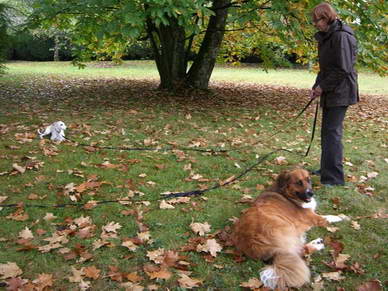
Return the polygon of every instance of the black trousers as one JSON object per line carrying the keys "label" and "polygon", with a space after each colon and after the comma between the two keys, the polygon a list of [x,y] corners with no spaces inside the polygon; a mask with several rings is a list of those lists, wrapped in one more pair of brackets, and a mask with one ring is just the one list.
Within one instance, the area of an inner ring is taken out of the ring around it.
{"label": "black trousers", "polygon": [[347,106],[341,106],[337,107],[323,107],[322,117],[321,140],[321,184],[343,185],[345,184],[343,166],[343,147],[342,143],[343,129],[343,123],[347,109]]}

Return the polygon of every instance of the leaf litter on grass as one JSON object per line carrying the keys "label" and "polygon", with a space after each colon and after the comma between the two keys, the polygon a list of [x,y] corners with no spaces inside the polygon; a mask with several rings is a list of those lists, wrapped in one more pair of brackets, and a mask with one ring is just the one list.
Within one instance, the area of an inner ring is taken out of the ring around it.
{"label": "leaf litter on grass", "polygon": [[[2,208],[0,220],[7,226],[0,233],[0,243],[12,254],[10,262],[3,254],[0,258],[0,275],[10,290],[62,287],[72,284],[82,290],[112,284],[130,290],[166,288],[198,288],[220,284],[201,270],[206,266],[216,272],[223,283],[220,288],[233,288],[240,286],[254,290],[260,288],[261,283],[256,277],[260,264],[251,272],[246,272],[242,266],[235,277],[222,275],[222,270],[250,263],[236,254],[227,235],[230,225],[229,218],[239,215],[241,194],[251,197],[244,202],[250,204],[253,198],[247,193],[261,190],[273,180],[273,175],[288,164],[295,164],[295,158],[279,156],[265,162],[259,172],[263,180],[250,184],[248,177],[225,189],[235,194],[217,193],[226,197],[218,209],[212,193],[207,199],[187,198],[165,199],[155,204],[148,201],[159,197],[159,193],[209,187],[214,182],[225,183],[254,158],[252,152],[261,154],[278,145],[301,150],[309,138],[313,108],[308,109],[304,118],[296,122],[293,128],[282,128],[307,102],[308,90],[247,84],[213,83],[210,92],[190,90],[174,94],[156,90],[157,84],[152,81],[77,79],[37,79],[24,81],[17,88],[11,83],[2,84],[5,89],[0,97],[1,108],[4,114],[0,121],[0,131],[3,136],[0,169],[1,177],[5,182],[0,190],[0,201],[19,205],[14,209]],[[387,129],[387,100],[373,96],[373,101],[364,98],[360,107],[352,107],[346,122],[347,127],[357,126],[354,130],[359,136],[347,138],[346,144],[356,150],[360,147],[357,138],[372,138],[381,140],[380,147],[387,148],[387,141],[382,138],[382,132]],[[337,225],[337,230],[325,238],[332,252],[322,264],[324,281],[315,282],[326,286],[333,281],[343,282],[352,274],[368,274],[364,269],[372,268],[352,259],[352,255],[341,253],[347,247],[341,240],[342,225]],[[123,151],[104,151],[93,146],[142,146],[162,147],[166,145],[205,148],[213,145],[228,149],[241,149],[241,153],[229,153],[219,156],[201,155],[176,149],[171,153],[127,153]],[[364,170],[354,157],[347,162],[357,190],[373,198],[383,192],[382,188],[370,189],[380,178],[381,167],[368,162],[368,169]],[[45,140],[38,143],[36,129],[57,119],[64,120],[69,125],[68,136],[76,141],[90,145],[81,147],[67,142],[56,146]],[[57,270],[46,268],[43,273],[40,268],[29,265],[20,257],[20,252],[32,252],[43,261],[51,254],[59,255],[54,262],[63,266]],[[36,200],[46,205],[75,201],[85,203],[84,208],[34,210],[23,205]],[[362,231],[364,219],[380,220],[386,216],[386,210],[377,209],[362,216],[355,217],[347,231]],[[123,198],[128,199],[112,209],[97,205],[96,201]],[[378,279],[367,276],[358,281],[357,286],[377,286]],[[228,208],[234,209],[219,221],[213,219]],[[337,199],[333,211],[342,211],[344,203]],[[283,131],[276,138],[267,139],[277,130]],[[377,163],[388,158],[379,154]],[[101,258],[104,252],[109,253],[109,258]],[[308,160],[305,165],[312,164],[315,160]]]}

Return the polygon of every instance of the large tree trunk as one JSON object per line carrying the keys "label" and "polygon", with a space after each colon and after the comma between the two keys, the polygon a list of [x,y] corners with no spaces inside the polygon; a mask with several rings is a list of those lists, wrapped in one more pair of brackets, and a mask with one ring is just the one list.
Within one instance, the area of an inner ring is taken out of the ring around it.
{"label": "large tree trunk", "polygon": [[197,56],[188,73],[187,71],[188,63],[188,56],[189,55],[193,37],[187,38],[184,28],[178,24],[178,19],[171,17],[168,19],[169,25],[160,24],[158,27],[148,18],[147,25],[148,36],[151,42],[153,49],[156,63],[160,78],[160,88],[167,89],[177,89],[183,85],[194,88],[207,89],[210,77],[214,67],[219,48],[223,38],[225,29],[228,10],[231,0],[213,0],[212,10],[216,13],[210,17],[206,33]]}
{"label": "large tree trunk", "polygon": [[183,27],[179,26],[176,19],[170,17],[169,21],[169,25],[165,25],[161,24],[157,29],[151,22],[147,22],[149,35],[150,36],[155,56],[155,60],[160,77],[160,88],[167,89],[174,89],[181,86],[184,82],[186,74],[187,65],[185,47],[185,32]]}
{"label": "large tree trunk", "polygon": [[230,4],[230,0],[214,0],[213,5],[213,10],[215,11],[215,15],[211,16],[209,22],[206,33],[198,54],[188,73],[187,80],[187,84],[195,88],[207,89],[208,85],[216,60],[217,55],[223,39],[226,23],[228,13],[227,8]]}
{"label": "large tree trunk", "polygon": [[54,38],[54,55],[53,60],[57,62],[60,61],[59,53],[60,47],[60,40],[58,35],[56,34]]}

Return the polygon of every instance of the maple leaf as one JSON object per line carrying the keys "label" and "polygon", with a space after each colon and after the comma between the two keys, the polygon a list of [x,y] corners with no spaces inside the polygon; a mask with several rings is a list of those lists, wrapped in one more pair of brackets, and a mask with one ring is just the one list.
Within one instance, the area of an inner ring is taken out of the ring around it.
{"label": "maple leaf", "polygon": [[26,167],[19,166],[17,163],[15,163],[12,165],[13,169],[14,169],[21,174],[22,174],[26,171]]}
{"label": "maple leaf", "polygon": [[19,277],[14,277],[10,279],[9,279],[6,281],[8,286],[6,290],[9,291],[16,291],[23,290],[23,286],[27,281],[28,280],[24,280]]}
{"label": "maple leaf", "polygon": [[164,254],[165,250],[163,248],[159,248],[159,249],[152,251],[147,251],[147,256],[150,260],[155,262],[157,264],[161,264],[163,262],[164,258]]}
{"label": "maple leaf", "polygon": [[173,274],[166,269],[162,268],[161,270],[156,272],[152,272],[147,275],[149,275],[151,280],[155,279],[159,279],[168,280],[172,275]]}
{"label": "maple leaf", "polygon": [[120,245],[125,247],[129,249],[127,250],[134,251],[138,248],[137,247],[131,240],[126,240],[128,241],[125,241]]}
{"label": "maple leaf", "polygon": [[246,282],[244,282],[240,284],[240,286],[245,288],[256,289],[260,288],[263,284],[262,283],[259,279],[255,278],[251,278]]}
{"label": "maple leaf", "polygon": [[360,230],[361,226],[360,225],[357,221],[351,221],[351,225],[353,229],[358,230]]}
{"label": "maple leaf", "polygon": [[345,261],[346,261],[352,256],[345,254],[339,254],[335,260],[335,267],[338,269],[344,269],[348,267],[345,263]]}
{"label": "maple leaf", "polygon": [[23,272],[17,265],[16,263],[12,262],[8,262],[5,264],[0,264],[0,275],[1,275],[0,279],[4,279],[16,277],[22,274]]}
{"label": "maple leaf", "polygon": [[197,251],[200,252],[206,252],[210,253],[213,257],[216,257],[217,256],[217,252],[219,252],[222,250],[222,246],[218,244],[216,240],[214,239],[209,239],[204,243],[206,244],[199,244],[197,247]]}
{"label": "maple leaf", "polygon": [[83,278],[82,278],[85,274],[82,267],[80,270],[77,270],[75,267],[71,266],[71,270],[72,274],[69,278],[68,276],[68,280],[73,283],[77,283],[81,282]]}
{"label": "maple leaf", "polygon": [[78,225],[80,227],[88,225],[91,225],[92,223],[92,221],[90,217],[89,216],[85,217],[82,215],[81,217],[74,219],[74,223]]}
{"label": "maple leaf", "polygon": [[83,268],[84,273],[85,277],[90,278],[96,280],[99,278],[101,270],[97,269],[95,266],[91,266]]}
{"label": "maple leaf", "polygon": [[103,230],[107,232],[111,232],[116,233],[119,228],[120,230],[122,226],[119,223],[111,222],[106,225],[102,227]]}
{"label": "maple leaf", "polygon": [[322,277],[330,280],[337,281],[343,280],[346,278],[340,275],[342,275],[342,272],[340,271],[337,272],[334,272],[322,273]]}
{"label": "maple leaf", "polygon": [[357,287],[356,291],[382,291],[383,289],[382,283],[378,280],[376,279],[372,279],[368,281]]}
{"label": "maple leaf", "polygon": [[179,273],[180,279],[178,279],[178,284],[179,282],[180,287],[190,289],[197,287],[202,284],[203,281],[202,280],[190,278],[190,277],[182,273],[180,275]]}
{"label": "maple leaf", "polygon": [[194,233],[201,235],[199,236],[204,236],[206,232],[207,233],[210,232],[211,225],[210,225],[206,222],[204,223],[191,223],[190,226]]}
{"label": "maple leaf", "polygon": [[35,284],[34,289],[41,291],[45,289],[47,287],[51,287],[53,284],[53,275],[51,274],[41,273],[43,274],[39,274],[38,278],[32,281]]}
{"label": "maple leaf", "polygon": [[53,215],[55,214],[51,213],[46,213],[46,215],[42,218],[46,221],[50,221],[56,219],[57,217]]}
{"label": "maple leaf", "polygon": [[126,277],[128,280],[134,283],[144,280],[142,279],[144,278],[140,276],[136,273],[138,272],[133,272],[128,274],[127,273]]}
{"label": "maple leaf", "polygon": [[25,227],[25,229],[19,232],[19,236],[20,238],[28,240],[29,239],[33,239],[34,237],[31,231],[28,227]]}
{"label": "maple leaf", "polygon": [[171,205],[164,200],[162,200],[159,206],[160,209],[174,209],[176,208],[172,205]]}

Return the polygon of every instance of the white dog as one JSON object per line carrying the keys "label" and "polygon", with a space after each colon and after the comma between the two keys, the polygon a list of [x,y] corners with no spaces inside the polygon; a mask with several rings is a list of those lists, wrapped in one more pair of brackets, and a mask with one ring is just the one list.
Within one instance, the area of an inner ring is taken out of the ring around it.
{"label": "white dog", "polygon": [[45,136],[51,134],[51,135],[50,139],[53,141],[60,141],[60,142],[65,140],[65,135],[64,131],[67,128],[64,122],[60,121],[57,121],[46,127],[44,131],[42,133],[38,128],[38,132],[41,139]]}

